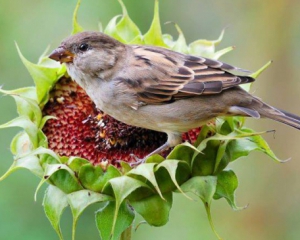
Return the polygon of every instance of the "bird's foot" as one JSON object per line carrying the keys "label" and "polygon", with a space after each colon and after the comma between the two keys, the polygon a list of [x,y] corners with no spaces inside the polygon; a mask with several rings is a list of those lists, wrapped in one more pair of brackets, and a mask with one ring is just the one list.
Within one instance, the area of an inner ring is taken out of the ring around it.
{"label": "bird's foot", "polygon": [[130,157],[135,161],[133,162],[132,162],[129,164],[131,167],[135,167],[141,164],[145,163],[146,159],[146,157],[144,158],[140,158],[138,157],[134,154],[130,154]]}
{"label": "bird's foot", "polygon": [[145,163],[147,158],[155,154],[158,154],[169,148],[170,146],[168,142],[167,142],[149,154],[145,156],[146,157],[139,159],[141,158],[139,158],[134,154],[130,154],[131,158],[135,161],[129,164],[131,165],[129,166],[133,167],[137,166],[141,164]]}

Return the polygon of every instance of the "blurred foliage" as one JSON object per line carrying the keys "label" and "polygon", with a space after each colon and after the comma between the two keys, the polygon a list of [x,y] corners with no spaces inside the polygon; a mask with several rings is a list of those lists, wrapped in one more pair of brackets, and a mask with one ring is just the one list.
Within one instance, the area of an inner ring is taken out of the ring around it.
{"label": "blurred foliage", "polygon": [[[189,42],[199,38],[215,39],[223,27],[230,25],[221,47],[236,44],[235,54],[225,56],[222,60],[241,67],[254,70],[272,58],[276,62],[258,80],[253,89],[257,95],[274,106],[299,114],[300,90],[299,70],[300,54],[298,47],[300,36],[299,22],[300,18],[298,13],[300,2],[295,0],[262,1],[254,0],[245,1],[239,0],[226,1],[172,0],[163,0],[160,4],[161,22],[173,21],[179,24]],[[255,239],[259,240],[272,239],[298,239],[299,234],[300,210],[298,204],[300,200],[300,154],[299,145],[300,133],[295,130],[270,121],[260,121],[250,120],[247,125],[254,126],[258,130],[276,129],[275,140],[271,134],[267,140],[280,158],[292,157],[293,161],[284,164],[275,164],[259,154],[254,154],[235,164],[234,168],[240,178],[239,205],[251,204],[248,209],[235,213],[227,206],[225,201],[216,202],[213,212],[219,233],[227,239]],[[0,0],[0,49],[1,53],[0,64],[0,85],[4,84],[5,90],[30,85],[32,80],[20,60],[13,42],[17,41],[24,55],[34,63],[50,41],[52,47],[59,45],[59,40],[70,34],[72,14],[76,1],[37,1],[29,0],[25,2]],[[32,196],[38,179],[25,171],[10,177],[0,184],[0,239],[57,239],[45,216],[41,204],[41,196],[38,196],[38,204],[34,203]],[[195,232],[203,231],[202,239],[215,239],[206,220],[205,210],[199,207],[199,203],[189,202],[182,213],[182,205],[188,203],[184,197],[178,196],[174,201],[174,206],[170,217],[171,221],[163,228],[151,228],[145,225],[140,226],[141,230],[134,234],[134,239],[174,239],[199,239]],[[79,21],[85,29],[95,30],[99,28],[95,23],[100,20],[106,25],[111,17],[122,12],[117,1],[93,0],[85,0],[82,4],[79,14]],[[136,1],[124,0],[131,17],[137,22],[144,33],[149,25],[153,11],[153,1],[144,0]],[[87,217],[95,211],[96,207],[87,210],[79,221],[77,233],[78,239],[94,239],[98,234],[92,219]],[[0,138],[1,154],[0,175],[11,165],[12,156],[9,150],[9,142],[17,129],[1,131]],[[0,124],[16,116],[14,104],[10,98],[1,96],[0,107]],[[70,211],[63,215],[62,227],[69,233]],[[171,24],[164,26],[164,32],[177,33]],[[149,228],[149,234],[145,233]],[[66,233],[66,239],[70,238]]]}

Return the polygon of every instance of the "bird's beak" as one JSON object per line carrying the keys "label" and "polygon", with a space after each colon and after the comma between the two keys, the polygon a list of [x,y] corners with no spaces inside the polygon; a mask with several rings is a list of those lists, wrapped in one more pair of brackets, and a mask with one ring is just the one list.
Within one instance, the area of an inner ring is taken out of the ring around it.
{"label": "bird's beak", "polygon": [[65,47],[60,46],[52,52],[49,56],[49,58],[55,60],[55,61],[59,61],[61,63],[66,63],[73,62],[74,54],[64,48]]}

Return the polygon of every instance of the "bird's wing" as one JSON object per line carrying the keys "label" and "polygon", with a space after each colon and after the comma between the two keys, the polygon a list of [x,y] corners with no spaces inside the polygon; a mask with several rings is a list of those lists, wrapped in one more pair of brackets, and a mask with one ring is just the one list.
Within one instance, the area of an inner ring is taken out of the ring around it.
{"label": "bird's wing", "polygon": [[138,102],[144,104],[162,104],[171,102],[179,99],[198,96],[198,95],[219,94],[224,90],[241,84],[253,82],[255,80],[249,76],[237,76],[227,71],[239,71],[248,72],[245,70],[234,67],[222,62],[201,57],[197,57],[183,54],[157,47],[139,46],[132,46],[133,56],[131,60],[118,79],[121,84],[126,84],[128,90],[135,94]]}

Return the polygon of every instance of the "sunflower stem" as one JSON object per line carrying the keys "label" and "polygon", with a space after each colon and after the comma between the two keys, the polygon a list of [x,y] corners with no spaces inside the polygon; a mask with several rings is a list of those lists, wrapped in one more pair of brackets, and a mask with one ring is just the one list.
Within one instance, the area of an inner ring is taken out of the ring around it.
{"label": "sunflower stem", "polygon": [[77,221],[75,220],[73,220],[72,231],[72,240],[75,240],[75,236],[76,226]]}
{"label": "sunflower stem", "polygon": [[214,226],[212,218],[210,209],[210,205],[207,203],[204,204],[205,206],[206,211],[210,226],[211,226],[211,228],[216,236],[219,240],[223,240],[222,239],[218,234],[216,231],[216,230]]}
{"label": "sunflower stem", "polygon": [[124,231],[123,232],[121,235],[120,240],[131,240],[132,225],[131,225]]}

